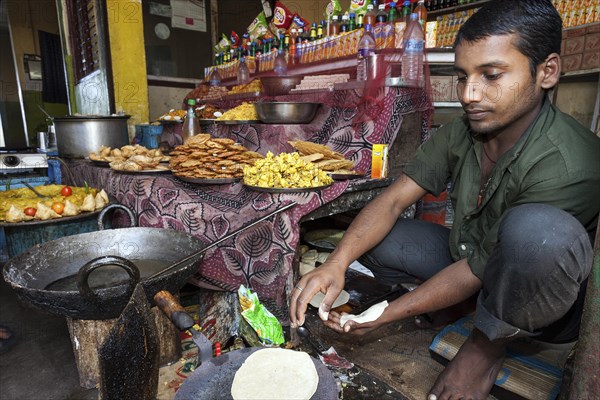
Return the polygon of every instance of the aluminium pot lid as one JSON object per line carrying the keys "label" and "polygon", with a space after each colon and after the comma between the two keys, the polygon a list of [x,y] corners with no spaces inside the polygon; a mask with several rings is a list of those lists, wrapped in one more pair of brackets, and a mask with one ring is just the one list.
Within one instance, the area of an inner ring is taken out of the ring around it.
{"label": "aluminium pot lid", "polygon": [[102,115],[68,115],[70,116],[59,117],[55,117],[53,121],[76,121],[99,120],[115,120],[128,119],[132,117],[128,115],[112,115],[108,116]]}

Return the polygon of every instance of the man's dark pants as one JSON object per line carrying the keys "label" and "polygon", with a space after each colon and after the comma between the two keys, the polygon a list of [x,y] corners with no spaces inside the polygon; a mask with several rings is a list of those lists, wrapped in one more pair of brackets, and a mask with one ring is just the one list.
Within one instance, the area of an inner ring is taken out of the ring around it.
{"label": "man's dark pants", "polygon": [[[585,294],[585,287],[592,265],[593,254],[590,237],[584,228],[573,216],[555,207],[541,204],[526,204],[509,209],[504,215],[499,228],[498,243],[489,256],[483,277],[483,286],[478,296],[475,317],[475,326],[487,335],[490,340],[501,338],[531,336],[538,340],[559,343],[571,341],[577,338]],[[418,220],[399,219],[388,236],[373,249],[360,258],[360,262],[372,271],[377,279],[390,283],[408,282],[415,278],[424,281],[454,262],[449,251],[449,229],[439,225]]]}

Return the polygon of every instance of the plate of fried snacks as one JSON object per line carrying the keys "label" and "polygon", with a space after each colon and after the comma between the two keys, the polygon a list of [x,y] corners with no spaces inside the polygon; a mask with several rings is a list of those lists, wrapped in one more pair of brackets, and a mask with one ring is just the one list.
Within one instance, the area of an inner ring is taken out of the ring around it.
{"label": "plate of fried snacks", "polygon": [[228,123],[243,123],[242,121],[246,121],[244,123],[251,123],[248,121],[253,121],[256,123],[260,123],[259,118],[253,103],[244,102],[236,107],[225,112],[219,117],[214,122],[224,124],[229,122],[225,121],[231,121]]}
{"label": "plate of fried snacks", "polygon": [[87,187],[79,187],[53,184],[34,187],[36,191],[41,194],[43,198],[38,197],[30,188],[11,189],[0,192],[0,223],[5,226],[9,226],[4,223],[22,223],[27,221],[36,222],[58,219],[69,219],[69,217],[75,217],[83,213],[90,213],[99,211],[109,204],[108,194],[103,190]]}
{"label": "plate of fried snacks", "polygon": [[99,150],[89,154],[89,158],[92,163],[102,166],[108,165],[111,169],[122,172],[143,173],[167,173],[170,171],[166,163],[170,161],[170,156],[165,156],[160,149],[149,149],[143,146],[137,145],[127,145],[120,148],[113,148],[101,146]]}
{"label": "plate of fried snacks", "polygon": [[190,138],[182,145],[178,146],[171,152],[170,168],[175,176],[187,182],[201,184],[219,184],[236,182],[243,177],[243,167],[253,165],[256,160],[264,157],[260,154],[249,149],[229,138],[214,138],[209,134],[200,133]]}
{"label": "plate of fried snacks", "polygon": [[299,192],[315,190],[325,188],[333,183],[332,178],[310,161],[305,161],[298,152],[290,153],[282,153],[277,156],[270,152],[268,152],[266,157],[255,162],[253,166],[248,166],[244,168],[244,184],[251,189],[275,193],[288,192]]}
{"label": "plate of fried snacks", "polygon": [[158,118],[159,121],[169,123],[182,123],[185,118],[187,114],[187,110],[177,109],[172,109]]}

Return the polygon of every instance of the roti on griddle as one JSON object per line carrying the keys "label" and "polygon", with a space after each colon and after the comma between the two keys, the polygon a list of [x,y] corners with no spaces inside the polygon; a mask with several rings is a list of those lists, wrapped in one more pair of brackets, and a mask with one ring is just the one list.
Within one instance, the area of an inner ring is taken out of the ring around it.
{"label": "roti on griddle", "polygon": [[235,374],[231,389],[231,393],[234,400],[306,400],[311,398],[317,390],[319,379],[315,366],[308,353],[279,348],[267,348],[255,352],[249,356]]}

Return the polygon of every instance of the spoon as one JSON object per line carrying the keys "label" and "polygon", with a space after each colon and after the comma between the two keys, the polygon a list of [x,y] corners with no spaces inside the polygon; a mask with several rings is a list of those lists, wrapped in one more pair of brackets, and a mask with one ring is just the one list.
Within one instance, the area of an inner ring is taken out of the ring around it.
{"label": "spoon", "polygon": [[304,341],[308,342],[319,355],[322,355],[326,350],[324,346],[313,336],[309,329],[304,326],[300,326],[296,329],[298,334]]}
{"label": "spoon", "polygon": [[47,197],[41,194],[32,186],[28,183],[24,181],[20,181],[20,183],[24,185],[28,188],[34,193],[35,193],[37,197],[44,199],[47,199]]}

